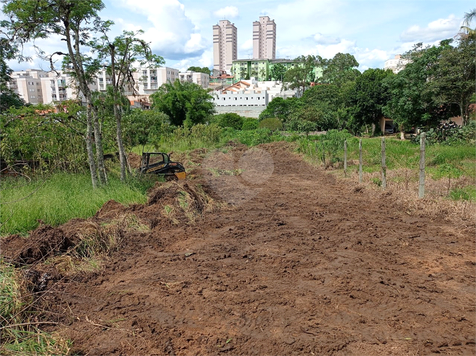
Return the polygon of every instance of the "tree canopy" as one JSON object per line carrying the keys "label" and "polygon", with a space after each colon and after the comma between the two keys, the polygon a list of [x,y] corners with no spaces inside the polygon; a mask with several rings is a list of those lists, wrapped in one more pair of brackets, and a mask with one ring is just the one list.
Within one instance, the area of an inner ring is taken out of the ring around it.
{"label": "tree canopy", "polygon": [[200,86],[194,83],[186,82],[183,83],[177,80],[173,83],[166,83],[161,86],[158,91],[151,95],[153,109],[165,113],[170,119],[171,124],[177,126],[181,126],[185,124],[189,126],[200,123],[205,123],[210,116],[214,114],[214,105],[212,96],[204,89]]}
{"label": "tree canopy", "polygon": [[199,72],[204,73],[210,76],[211,75],[211,71],[208,67],[204,67],[192,66],[188,68],[187,71]]}

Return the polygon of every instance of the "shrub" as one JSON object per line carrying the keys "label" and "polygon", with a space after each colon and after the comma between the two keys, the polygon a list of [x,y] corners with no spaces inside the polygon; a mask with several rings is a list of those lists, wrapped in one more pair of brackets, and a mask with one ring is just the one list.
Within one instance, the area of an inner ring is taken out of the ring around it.
{"label": "shrub", "polygon": [[281,130],[283,127],[282,121],[277,118],[268,118],[259,122],[258,128],[265,128],[270,130],[273,131]]}
{"label": "shrub", "polygon": [[315,130],[317,126],[315,122],[313,122],[306,120],[300,120],[294,119],[288,122],[287,122],[285,126],[287,130],[292,131],[303,132],[308,133]]}
{"label": "shrub", "polygon": [[253,118],[245,118],[241,129],[244,130],[254,130],[258,128],[258,124],[259,124],[258,120]]}
{"label": "shrub", "polygon": [[243,125],[244,120],[243,117],[235,113],[225,113],[223,114],[215,115],[214,119],[213,121],[217,123],[220,127],[224,128],[229,127],[233,128],[236,130],[241,130]]}

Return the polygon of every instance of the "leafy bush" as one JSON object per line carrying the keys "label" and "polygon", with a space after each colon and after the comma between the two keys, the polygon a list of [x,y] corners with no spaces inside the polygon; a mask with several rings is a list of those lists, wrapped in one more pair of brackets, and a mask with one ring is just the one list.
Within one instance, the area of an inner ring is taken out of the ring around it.
{"label": "leafy bush", "polygon": [[[469,143],[474,143],[476,139],[476,121],[471,121],[467,124],[468,125],[445,129],[439,128],[433,128],[429,129],[426,133],[426,144],[430,145],[434,144],[439,143],[447,145],[453,145],[466,142]],[[412,137],[412,142],[419,144],[421,136],[421,134]]]}
{"label": "leafy bush", "polygon": [[292,131],[303,132],[308,133],[315,130],[317,126],[315,122],[313,122],[306,120],[301,120],[293,119],[285,124],[286,129],[290,131]]}
{"label": "leafy bush", "polygon": [[248,146],[253,146],[265,143],[280,141],[284,140],[284,136],[280,135],[279,133],[275,133],[267,128],[259,128],[255,130],[236,131],[236,136],[235,137],[239,142]]}
{"label": "leafy bush", "polygon": [[274,131],[281,130],[283,127],[282,121],[277,118],[267,118],[259,122],[258,128],[265,128],[269,130]]}
{"label": "leafy bush", "polygon": [[259,121],[257,119],[251,118],[245,118],[241,129],[244,130],[254,130],[258,128]]}
{"label": "leafy bush", "polygon": [[235,113],[225,113],[223,114],[219,114],[214,116],[213,122],[214,122],[219,126],[223,128],[230,127],[235,129],[236,130],[241,130],[243,125],[244,120],[243,117]]}

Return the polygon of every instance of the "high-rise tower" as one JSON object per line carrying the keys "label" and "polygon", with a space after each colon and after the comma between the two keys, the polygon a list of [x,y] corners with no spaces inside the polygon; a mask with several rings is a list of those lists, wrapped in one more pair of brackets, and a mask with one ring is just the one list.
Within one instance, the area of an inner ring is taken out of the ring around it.
{"label": "high-rise tower", "polygon": [[237,28],[227,20],[221,20],[218,24],[213,26],[213,46],[214,70],[218,70],[220,73],[225,71],[229,72],[232,66],[232,61],[237,59]]}
{"label": "high-rise tower", "polygon": [[260,16],[259,21],[253,21],[253,59],[276,59],[276,25],[274,20],[270,20],[269,16]]}

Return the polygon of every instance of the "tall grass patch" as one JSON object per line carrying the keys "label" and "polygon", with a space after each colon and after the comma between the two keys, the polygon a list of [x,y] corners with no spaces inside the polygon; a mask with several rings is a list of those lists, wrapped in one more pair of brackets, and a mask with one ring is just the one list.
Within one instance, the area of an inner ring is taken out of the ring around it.
{"label": "tall grass patch", "polygon": [[38,177],[30,181],[23,178],[2,179],[0,186],[0,235],[17,233],[24,234],[36,228],[40,222],[56,226],[66,222],[73,218],[87,218],[95,214],[98,209],[106,202],[112,199],[124,204],[139,203],[146,203],[146,190],[151,186],[152,182],[146,181],[133,180],[124,185],[116,176],[110,176],[109,185],[95,189],[92,188],[89,174],[79,174],[57,173],[47,177]]}

